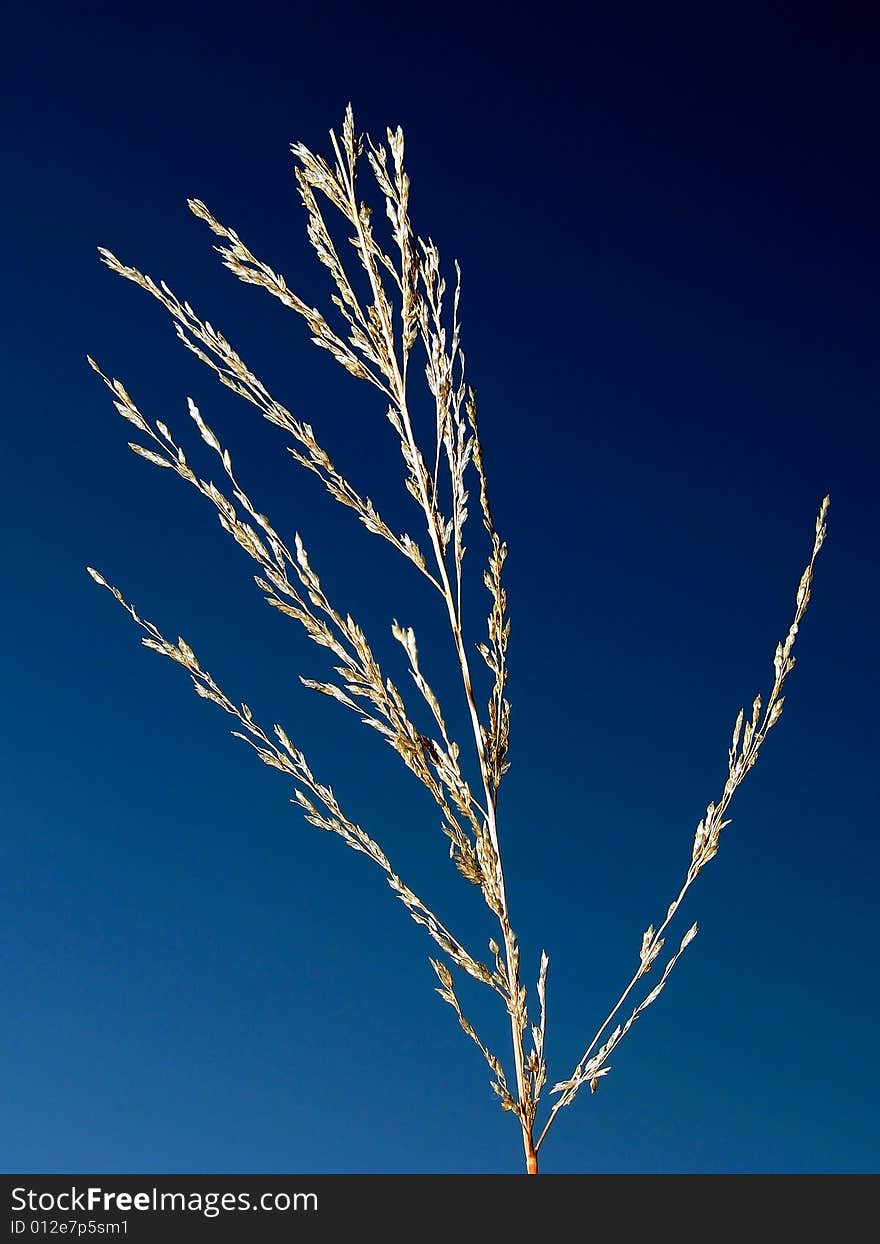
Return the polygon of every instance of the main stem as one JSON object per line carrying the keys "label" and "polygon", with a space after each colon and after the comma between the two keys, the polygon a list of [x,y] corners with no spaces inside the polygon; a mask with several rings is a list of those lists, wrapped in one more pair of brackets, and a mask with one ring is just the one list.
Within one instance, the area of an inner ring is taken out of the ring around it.
{"label": "main stem", "polygon": [[[417,465],[421,459],[412,429],[406,398],[406,355],[404,351],[402,367],[398,363],[393,327],[384,313],[385,300],[379,296],[380,279],[367,244],[359,214],[352,166],[347,188],[352,209],[352,220],[358,235],[361,253],[379,314],[392,373],[391,380],[418,483],[420,502],[425,514],[455,645],[473,732],[486,802],[487,827],[495,858],[500,911],[499,920],[504,942],[511,1028],[517,1085],[518,1103],[527,1174],[538,1174],[536,1150],[531,1125],[526,1122],[526,1080],[521,1029],[517,1016],[520,985],[516,944],[509,917],[497,830],[495,801],[489,778],[480,722],[475,700],[467,655],[461,633],[460,621],[437,526],[435,509]],[[334,138],[334,145],[342,169],[342,159]]]}
{"label": "main stem", "polygon": [[[497,830],[497,822],[494,795],[490,786],[479,718],[476,707],[468,662],[446,569],[432,524],[432,537],[442,578],[450,622],[453,633],[479,761],[487,811],[487,826],[496,862],[496,874],[501,912],[499,919],[505,947],[505,956],[510,1007],[510,1019],[520,1110],[525,1111],[525,1073],[522,1034],[516,1012],[520,987],[515,939],[510,921]],[[527,1173],[538,1174],[536,1151],[533,1140],[532,1129],[520,1114]]]}
{"label": "main stem", "polygon": [[[490,785],[480,722],[475,700],[467,655],[463,641],[459,619],[431,503],[420,479],[421,501],[429,520],[428,528],[443,588],[451,630],[453,635],[477,752],[486,804],[488,831],[496,862],[496,876],[501,912],[499,919],[505,947],[505,963],[510,1004],[509,1009],[524,1152],[528,1174],[538,1174],[537,1158],[531,1126],[524,1119],[526,1099],[525,1086],[525,1071],[521,1029],[516,1014],[520,989],[515,939],[510,921],[498,836],[494,794]],[[401,393],[400,410],[414,464],[417,460],[417,451],[404,398]]]}

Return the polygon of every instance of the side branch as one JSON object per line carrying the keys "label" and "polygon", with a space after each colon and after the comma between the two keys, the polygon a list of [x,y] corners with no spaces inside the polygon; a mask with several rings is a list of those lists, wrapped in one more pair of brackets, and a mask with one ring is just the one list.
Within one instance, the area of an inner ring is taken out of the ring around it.
{"label": "side branch", "polygon": [[222,527],[258,565],[264,577],[254,576],[268,603],[300,623],[312,641],[331,652],[344,663],[335,667],[344,685],[302,678],[305,685],[335,698],[381,734],[430,793],[443,813],[445,831],[455,845],[459,867],[465,857],[476,860],[475,852],[443,791],[447,789],[454,805],[466,817],[476,838],[481,832],[481,812],[451,752],[444,757],[426,750],[424,738],[410,721],[403,699],[392,682],[386,679],[361,628],[347,615],[343,616],[330,602],[298,536],[294,553],[286,545],[265,515],[258,511],[236,478],[230,456],[190,399],[189,412],[206,444],[215,452],[232,487],[232,496],[254,524],[241,520],[234,504],[214,483],[200,479],[190,468],[185,454],[164,423],[157,421],[154,429],[119,381],[107,378],[93,360],[89,361],[113,394],[117,411],[153,443],[150,449],[131,441],[131,450],[154,465],[172,470],[216,508]]}
{"label": "side branch", "polygon": [[280,403],[276,401],[222,334],[207,321],[201,321],[188,303],[177,298],[164,282],[157,284],[151,277],[123,264],[108,249],[98,248],[102,260],[111,270],[136,284],[156,299],[168,312],[174,321],[178,337],[189,350],[216,374],[221,383],[258,409],[267,421],[287,432],[303,449],[290,449],[295,459],[319,478],[330,495],[341,504],[355,511],[367,530],[387,540],[425,575],[437,590],[441,590],[438,582],[427,569],[423,552],[407,533],[396,535],[380,516],[370,498],[361,496],[336,469],[327,453],[316,440],[312,426],[297,419]]}
{"label": "side branch", "polygon": [[[154,624],[144,619],[98,571],[89,567],[88,572],[95,582],[109,591],[144,632],[143,645],[183,666],[190,675],[197,695],[216,704],[237,721],[241,728],[232,734],[251,746],[263,763],[288,775],[298,784],[293,801],[304,810],[306,820],[317,827],[338,834],[350,848],[367,856],[382,869],[392,890],[403,903],[413,920],[424,927],[429,935],[457,966],[479,981],[500,992],[488,967],[475,959],[436,916],[395,873],[380,846],[359,826],[344,815],[331,788],[320,783],[314,776],[302,751],[295,747],[281,726],[274,727],[277,744],[256,722],[248,705],[233,702],[207,671],[202,668],[192,648],[180,637],[175,645],[167,640]],[[309,791],[314,799],[305,794],[302,787]]]}
{"label": "side branch", "polygon": [[667,964],[659,983],[635,1010],[622,1028],[616,1028],[595,1056],[591,1057],[599,1042],[637,983],[650,969],[662,949],[665,933],[690,887],[703,868],[717,853],[721,832],[730,822],[723,819],[735,792],[755,763],[766,736],[781,716],[784,700],[782,693],[785,680],[796,664],[792,652],[798,631],[809,602],[815,562],[826,535],[826,518],[831,498],[824,497],[816,520],[814,542],[810,559],[801,577],[797,591],[795,615],[784,641],[778,643],[774,657],[774,682],[763,711],[760,694],[753,701],[751,719],[744,724],[744,711],[740,710],[735,723],[728,755],[728,776],[718,804],[710,803],[695,832],[691,861],[683,884],[657,931],[651,924],[643,935],[638,968],[588,1046],[570,1078],[557,1084],[553,1091],[560,1093],[535,1148],[540,1147],[560,1109],[572,1102],[582,1084],[588,1081],[594,1090],[599,1079],[611,1069],[603,1066],[607,1057],[641,1014],[658,996],[679,956],[697,933],[695,923],[682,940],[679,950]]}

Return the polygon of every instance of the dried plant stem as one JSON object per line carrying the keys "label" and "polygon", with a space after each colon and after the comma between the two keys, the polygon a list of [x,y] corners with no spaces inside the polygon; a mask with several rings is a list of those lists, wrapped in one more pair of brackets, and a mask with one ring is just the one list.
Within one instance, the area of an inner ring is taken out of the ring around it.
{"label": "dried plant stem", "polygon": [[[757,696],[747,723],[741,710],[734,727],[725,790],[698,825],[685,881],[656,931],[651,924],[643,935],[637,969],[590,1042],[571,1076],[551,1089],[558,1097],[535,1143],[536,1117],[547,1074],[545,1055],[548,956],[542,951],[537,982],[539,1021],[530,1027],[517,938],[512,925],[499,836],[498,793],[507,765],[510,706],[505,696],[509,625],[503,575],[507,548],[496,532],[490,507],[473,391],[465,384],[459,320],[459,265],[450,309],[437,246],[412,232],[402,130],[387,131],[388,148],[356,134],[350,106],[340,134],[330,133],[335,164],[295,143],[298,190],[307,214],[309,242],[334,283],[330,299],[344,326],[332,327],[323,313],[295,296],[282,275],[255,257],[235,231],[219,222],[200,199],[189,200],[190,209],[219,239],[222,262],[238,279],[265,290],[305,321],[312,340],[351,375],[382,394],[405,468],[403,484],[422,514],[432,552],[387,525],[370,498],[339,472],[312,429],[272,396],[226,338],[167,287],[100,248],[106,266],[149,293],[171,315],[179,339],[218,379],[295,442],[287,447],[294,460],[318,477],[328,494],[400,553],[443,599],[473,741],[474,791],[442,708],[426,677],[412,628],[393,621],[392,636],[404,647],[422,716],[428,708],[438,736],[422,734],[407,697],[383,670],[362,627],[329,599],[298,534],[287,544],[241,486],[231,458],[190,397],[189,412],[204,442],[220,461],[222,488],[198,475],[165,423],[145,417],[122,384],[88,360],[110,390],[117,412],[149,443],[128,442],[137,456],[178,476],[214,507],[223,529],[258,566],[255,582],[269,604],[301,626],[310,640],[335,658],[335,680],[300,679],[305,686],[335,699],[388,742],[439,807],[452,861],[463,878],[478,887],[501,932],[500,943],[488,939],[495,970],[475,958],[464,944],[396,874],[379,844],[343,813],[331,788],[320,783],[279,724],[273,738],[258,725],[247,705],[234,703],[204,669],[183,638],[173,645],[97,571],[89,571],[145,632],[143,643],[187,669],[197,694],[221,707],[241,727],[232,733],[252,747],[263,762],[295,780],[294,799],[310,824],[339,836],[351,848],[373,860],[414,921],[424,927],[446,959],[429,960],[439,982],[438,992],[492,1071],[491,1087],[520,1125],[527,1174],[538,1174],[538,1152],[559,1113],[587,1082],[593,1092],[607,1072],[610,1053],[662,991],[677,960],[697,933],[693,924],[663,968],[658,983],[608,1036],[608,1029],[662,951],[665,935],[695,878],[715,853],[729,803],[782,710],[782,686],[794,665],[793,646],[810,594],[813,566],[825,534],[826,498],[818,515],[813,553],[799,585],[794,622],[774,658],[775,680],[763,713]],[[463,544],[471,466],[479,485],[479,502],[489,546],[482,580],[491,597],[486,642],[471,643],[463,618]],[[463,1013],[449,964],[499,995],[509,1016],[515,1083],[509,1086],[504,1067]],[[357,198],[357,170],[364,153],[382,197],[393,244],[377,240],[369,206]],[[435,426],[425,445],[417,401],[408,405],[413,347],[422,355]],[[325,219],[327,204],[341,216],[371,299],[361,298]],[[475,647],[494,678],[482,713],[468,653]]]}
{"label": "dried plant stem", "polygon": [[[428,532],[434,554],[453,638],[478,759],[486,804],[486,822],[494,859],[499,909],[497,913],[504,944],[511,1030],[520,1121],[528,1174],[537,1174],[537,1156],[533,1138],[533,1125],[527,1114],[528,1107],[523,1042],[524,1025],[521,1021],[518,1002],[521,992],[518,965],[518,948],[510,921],[498,834],[495,795],[491,785],[480,720],[474,693],[469,663],[462,635],[460,580],[454,595],[440,540],[435,505],[427,493],[423,479],[419,476],[420,501],[428,520]],[[412,457],[418,453],[407,406],[404,380],[397,366],[392,339],[389,349],[395,361],[398,407]]]}
{"label": "dried plant stem", "polygon": [[[517,944],[510,921],[498,835],[495,803],[483,741],[483,732],[476,703],[469,664],[462,633],[460,559],[456,559],[457,586],[454,594],[438,528],[436,499],[429,496],[424,475],[417,471],[418,499],[427,519],[427,526],[445,601],[469,714],[485,797],[487,829],[494,858],[499,909],[497,913],[504,943],[511,1029],[517,1090],[518,1113],[522,1127],[523,1145],[529,1173],[537,1173],[537,1161],[528,1109],[521,1015]],[[352,221],[355,226],[375,305],[379,308],[385,347],[391,366],[390,380],[412,462],[419,461],[420,457],[408,408],[406,390],[406,354],[399,365],[393,328],[389,318],[376,264],[367,260],[370,251],[356,197],[353,160],[348,160],[349,173],[345,181]],[[330,135],[340,170],[346,166],[335,135]]]}
{"label": "dried plant stem", "polygon": [[523,1039],[523,1026],[520,1022],[516,1003],[521,991],[518,966],[519,956],[516,940],[510,921],[498,834],[495,795],[490,783],[480,721],[475,699],[467,654],[462,640],[461,621],[440,547],[436,525],[432,523],[430,534],[441,580],[471,722],[486,802],[487,828],[496,864],[496,876],[499,906],[498,917],[504,943],[511,1029],[520,1120],[528,1174],[537,1174],[537,1149],[533,1141],[533,1125],[527,1116],[527,1101]]}
{"label": "dried plant stem", "polygon": [[744,710],[740,710],[735,723],[728,755],[728,776],[718,804],[710,803],[695,832],[691,860],[683,883],[657,931],[650,925],[643,935],[638,968],[587,1047],[570,1079],[555,1086],[553,1091],[561,1093],[534,1147],[539,1149],[560,1110],[571,1102],[583,1083],[589,1082],[594,1091],[599,1078],[610,1070],[605,1064],[610,1052],[662,990],[677,959],[698,932],[694,923],[682,939],[679,950],[666,964],[660,982],[636,1008],[622,1027],[618,1026],[595,1056],[593,1052],[639,980],[647,974],[663,947],[665,932],[678,911],[687,892],[704,867],[717,853],[721,832],[729,822],[723,819],[737,789],[756,762],[759,751],[769,731],[780,719],[784,701],[782,694],[784,682],[796,663],[792,650],[810,599],[815,562],[826,535],[826,520],[830,499],[824,497],[815,524],[815,537],[810,559],[801,577],[797,591],[795,614],[785,639],[777,645],[774,657],[774,682],[763,711],[760,694],[753,702],[751,720],[744,723]]}
{"label": "dried plant stem", "polygon": [[[637,983],[646,972],[641,962],[639,967],[619,998],[603,1021],[580,1060],[581,1065],[586,1063],[602,1036],[623,1005]],[[672,919],[696,875],[689,870],[685,882],[682,886],[677,897],[669,907],[667,917],[656,933],[656,942],[662,945],[662,936]],[[562,1095],[555,1103],[535,1145],[535,1152],[539,1150],[560,1109],[572,1100]]]}

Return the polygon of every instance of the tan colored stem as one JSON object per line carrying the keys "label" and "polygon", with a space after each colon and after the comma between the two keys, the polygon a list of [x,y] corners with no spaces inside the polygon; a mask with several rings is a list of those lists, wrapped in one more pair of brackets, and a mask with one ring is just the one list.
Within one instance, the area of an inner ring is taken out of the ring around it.
{"label": "tan colored stem", "polygon": [[[494,800],[467,656],[461,633],[460,618],[450,580],[437,525],[435,507],[425,488],[421,473],[414,468],[420,457],[408,412],[404,371],[398,363],[393,327],[382,312],[383,302],[379,295],[380,280],[360,220],[352,170],[349,175],[346,186],[352,211],[352,221],[358,235],[361,254],[372,291],[375,305],[379,311],[387,355],[392,369],[391,382],[412,460],[420,494],[419,500],[426,516],[428,529],[442,586],[468,707],[486,801],[487,827],[496,862],[496,875],[501,911],[499,919],[505,947],[505,962],[509,995],[511,1030],[524,1149],[529,1170],[536,1159],[531,1126],[524,1121],[526,1101],[526,1079],[522,1035],[516,1012],[520,988],[514,936],[509,917],[497,830]],[[336,146],[340,169],[344,167],[340,152]]]}

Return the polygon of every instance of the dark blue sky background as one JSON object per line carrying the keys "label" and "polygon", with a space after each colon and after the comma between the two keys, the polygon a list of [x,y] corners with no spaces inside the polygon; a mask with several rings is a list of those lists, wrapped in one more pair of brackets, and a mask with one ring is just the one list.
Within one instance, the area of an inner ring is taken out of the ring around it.
{"label": "dark blue sky background", "polygon": [[[227,691],[286,728],[411,885],[478,948],[493,931],[477,894],[451,870],[432,804],[379,739],[295,680],[327,673],[322,653],[259,600],[248,562],[193,493],[132,456],[105,390],[84,364],[87,350],[198,454],[183,400],[190,393],[231,450],[243,482],[284,533],[299,529],[330,592],[361,620],[403,684],[390,619],[416,623],[444,700],[455,695],[442,630],[418,581],[290,461],[283,440],[178,346],[161,308],[98,264],[98,244],[168,283],[218,326],[397,527],[415,524],[381,405],[311,346],[294,315],[224,272],[184,199],[200,196],[310,302],[326,303],[326,283],[306,241],[287,144],[299,138],[321,151],[350,98],[362,129],[401,123],[407,134],[415,226],[464,267],[464,336],[500,531],[510,546],[512,762],[502,802],[502,847],[527,981],[544,946],[550,955],[548,1056],[552,1081],[566,1076],[629,975],[644,927],[661,919],[686,868],[695,821],[723,784],[732,718],[768,685],[824,492],[834,503],[783,719],[738,798],[720,853],[696,884],[680,923],[702,926],[666,991],[612,1058],[613,1073],[561,1116],[542,1154],[554,1172],[877,1171],[877,496],[877,40],[866,5],[789,16],[787,7],[578,6],[104,5],[52,5],[7,16],[4,232],[4,787],[0,1167],[8,1171],[509,1171],[521,1167],[520,1137],[489,1091],[485,1067],[433,990],[427,943],[368,862],[301,822],[286,782],[228,736],[226,718],[194,697],[184,672],[139,647],[137,630],[83,572],[95,564],[171,637],[183,633]],[[494,1049],[507,1054],[504,1017],[465,983],[462,1000]],[[471,639],[482,638],[485,595],[475,576],[469,596]]]}

